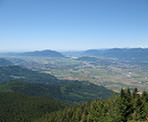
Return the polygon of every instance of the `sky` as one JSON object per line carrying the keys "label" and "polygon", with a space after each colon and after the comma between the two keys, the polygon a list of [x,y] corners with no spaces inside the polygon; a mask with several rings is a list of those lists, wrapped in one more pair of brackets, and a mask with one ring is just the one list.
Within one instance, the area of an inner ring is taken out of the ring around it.
{"label": "sky", "polygon": [[88,49],[111,48],[127,48],[141,47],[148,48],[148,0],[0,0],[0,51],[16,51],[39,50],[47,49],[58,50],[83,50]]}

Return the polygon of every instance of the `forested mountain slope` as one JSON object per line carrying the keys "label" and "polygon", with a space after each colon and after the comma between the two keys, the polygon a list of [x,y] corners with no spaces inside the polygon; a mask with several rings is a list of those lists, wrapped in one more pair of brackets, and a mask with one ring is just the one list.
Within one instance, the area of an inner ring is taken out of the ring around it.
{"label": "forested mountain slope", "polygon": [[31,83],[23,81],[12,81],[8,82],[0,83],[0,91],[6,91],[13,92],[13,91],[17,92],[30,96],[38,96],[48,98],[55,98],[60,100],[70,105],[77,104],[82,102],[86,102],[89,99],[93,100],[98,98],[102,99],[106,99],[112,96],[113,92],[101,86],[97,86],[90,83],[86,81],[65,81],[65,83],[61,84],[54,84],[36,83]]}
{"label": "forested mountain slope", "polygon": [[99,99],[92,102],[86,102],[88,103],[78,105],[78,106],[67,108],[63,110],[49,114],[46,115],[35,121],[33,122],[146,122],[146,119],[148,115],[148,93],[144,91],[142,95],[139,95],[137,89],[134,89],[132,93],[131,93],[129,89],[125,90],[122,89],[119,96],[115,96],[114,98],[106,100],[99,100]]}
{"label": "forested mountain slope", "polygon": [[0,92],[0,122],[31,122],[36,119],[41,117],[42,116],[46,114],[57,110],[62,109],[67,106],[65,104],[59,101],[52,99],[48,99],[37,97],[31,97],[27,96],[14,92]]}
{"label": "forested mountain slope", "polygon": [[20,79],[21,80],[25,80],[29,82],[37,82],[52,83],[56,83],[57,79],[57,78],[49,74],[42,73],[36,72],[38,71],[33,71],[26,68],[23,68],[19,66],[3,66],[5,67],[0,67],[0,82],[4,82],[12,80]]}

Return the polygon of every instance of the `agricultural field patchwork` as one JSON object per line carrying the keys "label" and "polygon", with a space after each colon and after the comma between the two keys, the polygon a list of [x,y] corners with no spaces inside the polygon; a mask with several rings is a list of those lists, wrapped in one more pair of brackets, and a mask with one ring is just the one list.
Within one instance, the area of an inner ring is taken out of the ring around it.
{"label": "agricultural field patchwork", "polygon": [[70,58],[72,57],[66,58],[55,58],[41,57],[43,58],[37,57],[21,57],[9,58],[11,57],[7,58],[16,65],[20,65],[27,68],[44,73],[53,75],[60,79],[73,80],[89,81],[95,84],[104,86],[115,91],[117,91],[121,88],[127,87],[131,87],[132,88],[137,87],[141,90],[148,90],[148,62],[144,61],[142,62],[125,61],[117,59],[111,58],[102,58],[86,57]]}

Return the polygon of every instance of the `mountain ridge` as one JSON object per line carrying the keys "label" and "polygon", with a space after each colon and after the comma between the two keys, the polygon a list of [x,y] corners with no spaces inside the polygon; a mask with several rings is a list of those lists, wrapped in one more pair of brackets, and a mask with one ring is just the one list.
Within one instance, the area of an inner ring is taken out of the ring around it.
{"label": "mountain ridge", "polygon": [[39,50],[35,51],[30,51],[24,52],[20,52],[16,53],[18,52],[14,53],[13,52],[11,53],[0,53],[1,56],[30,56],[43,57],[47,57],[60,58],[64,58],[65,56],[61,53],[57,51],[46,49],[48,50],[44,50],[38,51]]}
{"label": "mountain ridge", "polygon": [[115,58],[126,60],[148,60],[148,55],[147,57],[148,52],[148,48],[112,48],[110,49],[105,49],[101,50],[97,49],[86,50],[83,54],[83,55],[90,56],[98,56],[102,57]]}

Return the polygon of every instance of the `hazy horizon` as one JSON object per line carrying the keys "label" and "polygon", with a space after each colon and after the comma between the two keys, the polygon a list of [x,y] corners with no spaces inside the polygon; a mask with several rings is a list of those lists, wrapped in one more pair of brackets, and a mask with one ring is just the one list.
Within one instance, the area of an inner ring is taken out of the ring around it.
{"label": "hazy horizon", "polygon": [[116,48],[112,47],[114,48],[91,48],[85,49],[75,50],[77,49],[73,50],[72,49],[70,50],[66,50],[62,49],[64,50],[59,49],[61,50],[56,49],[52,49],[48,48],[47,50],[47,48],[43,49],[38,49],[24,50],[11,50],[1,51],[0,49],[0,53],[19,53],[28,52],[41,51],[49,50],[53,51],[62,52],[78,52],[90,50],[102,50],[115,49],[133,49],[137,48],[148,49],[148,48],[138,47],[131,47],[133,48],[128,47],[124,47],[120,48],[121,47],[114,47]]}

